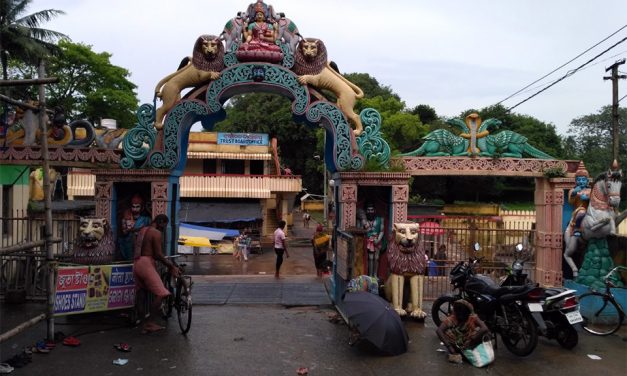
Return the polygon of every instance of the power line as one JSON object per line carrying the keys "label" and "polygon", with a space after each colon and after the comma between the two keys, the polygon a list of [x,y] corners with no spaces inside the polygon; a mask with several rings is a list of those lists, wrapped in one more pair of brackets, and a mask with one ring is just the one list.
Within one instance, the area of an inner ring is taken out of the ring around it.
{"label": "power line", "polygon": [[626,98],[627,96],[627,95],[625,95],[619,99],[618,102],[619,102]]}
{"label": "power line", "polygon": [[602,40],[584,51],[572,59],[567,62],[556,68],[552,71],[540,78],[524,87],[518,91],[510,95],[496,104],[500,104],[508,99],[509,99],[538,82],[562,68],[583,55],[591,50],[608,39],[624,29],[627,28],[627,25],[625,25],[619,29]]}
{"label": "power line", "polygon": [[508,108],[507,110],[510,111],[518,106],[523,103],[545,91],[559,82],[572,75],[578,71],[582,68],[598,58],[621,43],[625,42],[627,40],[627,36],[621,40],[602,52],[586,62],[578,67],[568,72],[568,73],[552,83],[541,90],[520,102],[513,106]]}
{"label": "power line", "polygon": [[[608,61],[609,60],[615,59],[616,57],[624,55],[627,51],[627,50],[624,50],[618,53],[607,57],[594,63],[580,69],[579,71],[582,71],[591,68]],[[517,94],[523,94],[525,93],[534,91],[540,88],[550,84],[555,83],[558,79],[553,80],[547,83],[542,83],[524,90],[522,88],[521,91]],[[627,74],[626,72],[620,72],[626,74]]]}

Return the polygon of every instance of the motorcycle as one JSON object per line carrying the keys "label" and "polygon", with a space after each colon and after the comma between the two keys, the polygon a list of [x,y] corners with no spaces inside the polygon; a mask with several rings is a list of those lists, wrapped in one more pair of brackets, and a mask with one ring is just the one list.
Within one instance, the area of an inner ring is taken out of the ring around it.
{"label": "motorcycle", "polygon": [[[542,294],[538,294],[536,302],[528,302],[529,309],[539,329],[539,335],[546,337],[548,339],[555,339],[564,349],[573,349],[578,343],[578,333],[574,326],[583,321],[579,309],[579,305],[575,290],[564,288],[544,288]],[[524,255],[522,243],[516,246],[516,258],[513,262],[509,273],[501,282],[501,286],[531,286],[532,282],[527,278],[527,274],[523,272],[524,264],[529,258],[530,254]]]}
{"label": "motorcycle", "polygon": [[[476,273],[475,269],[480,262],[482,258],[470,258],[468,262],[461,261],[450,271],[450,278],[454,293],[441,296],[437,298],[432,307],[432,318],[437,327],[452,311],[453,302],[459,299],[465,299],[473,305],[475,312],[491,331],[495,346],[497,333],[508,350],[517,356],[526,356],[532,353],[538,343],[538,334],[536,325],[529,311],[528,302],[535,301],[541,292],[537,287],[529,286],[499,286],[490,277]],[[475,244],[476,252],[480,249],[479,244]]]}

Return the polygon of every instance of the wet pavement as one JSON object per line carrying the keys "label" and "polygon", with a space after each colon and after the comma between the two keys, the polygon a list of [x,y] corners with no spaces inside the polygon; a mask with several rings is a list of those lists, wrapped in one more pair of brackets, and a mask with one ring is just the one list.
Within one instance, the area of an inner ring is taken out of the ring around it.
{"label": "wet pavement", "polygon": [[[137,327],[131,327],[121,311],[63,317],[55,319],[55,330],[78,337],[82,345],[75,347],[57,346],[50,354],[33,354],[33,362],[13,371],[13,375],[153,375],[170,373],[185,375],[296,375],[299,368],[307,367],[310,375],[381,375],[426,373],[440,375],[459,373],[466,375],[532,375],[543,374],[576,376],[593,374],[624,375],[627,371],[627,331],[625,325],[618,334],[605,337],[596,337],[580,331],[580,344],[572,350],[564,350],[555,342],[541,338],[535,351],[528,357],[520,358],[509,353],[499,340],[495,363],[484,369],[476,369],[468,364],[456,365],[448,363],[436,336],[433,322],[429,318],[425,322],[405,321],[410,340],[408,353],[394,357],[382,356],[365,344],[352,347],[348,346],[348,329],[337,317],[322,286],[322,279],[316,277],[310,248],[305,241],[313,230],[309,229],[293,229],[291,255],[282,268],[284,279],[274,280],[274,252],[252,256],[247,263],[237,262],[229,255],[207,255],[197,260],[199,270],[208,270],[214,275],[194,275],[194,303],[192,327],[187,336],[181,335],[175,318],[170,318],[166,331],[146,335]],[[29,303],[20,305],[1,304],[0,331],[4,332],[18,323],[43,311],[44,304]],[[43,337],[47,331],[43,322],[0,345],[0,359],[5,360]],[[132,351],[124,354],[112,346],[122,342],[131,345]],[[118,358],[129,359],[123,367],[112,363]],[[229,275],[229,271],[239,270],[242,275]],[[190,255],[189,266],[194,265]]]}

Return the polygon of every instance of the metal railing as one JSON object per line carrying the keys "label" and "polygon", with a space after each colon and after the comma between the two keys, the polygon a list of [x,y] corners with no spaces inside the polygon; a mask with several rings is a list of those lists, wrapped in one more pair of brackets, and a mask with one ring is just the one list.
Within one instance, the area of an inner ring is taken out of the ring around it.
{"label": "metal railing", "polygon": [[[0,296],[9,299],[43,300],[46,296],[45,284],[48,273],[45,261],[46,253],[43,246],[44,236],[44,219],[40,219],[28,217],[1,218],[5,230],[0,237]],[[53,219],[52,228],[52,236],[61,240],[50,245],[55,256],[62,256],[72,252],[72,246],[79,232],[79,220],[63,219]],[[34,244],[30,249],[10,250],[26,243]]]}

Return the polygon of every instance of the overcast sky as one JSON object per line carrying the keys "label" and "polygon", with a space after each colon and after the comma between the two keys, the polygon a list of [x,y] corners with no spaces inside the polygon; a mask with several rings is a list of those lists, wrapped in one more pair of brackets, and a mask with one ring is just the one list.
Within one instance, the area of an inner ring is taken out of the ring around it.
{"label": "overcast sky", "polygon": [[[368,73],[398,94],[409,108],[423,103],[432,106],[440,116],[455,117],[468,108],[480,108],[497,103],[590,48],[627,24],[627,1],[547,0],[490,1],[486,0],[410,0],[406,1],[334,0],[301,1],[296,0],[266,1],[295,22],[303,36],[318,38],[325,42],[330,59],[337,63],[342,73]],[[28,13],[50,8],[66,11],[65,15],[45,24],[46,28],[66,33],[73,41],[91,45],[95,52],[110,52],[112,63],[131,71],[130,80],[138,86],[140,103],[151,103],[155,85],[163,77],[176,69],[182,57],[190,55],[196,38],[202,34],[219,35],[228,20],[247,7],[250,1],[175,0],[33,0]],[[611,104],[611,82],[603,80],[605,68],[627,55],[627,41],[619,44],[580,71],[513,110],[556,126],[558,133],[565,134],[571,120],[580,116],[598,112],[602,106]],[[627,37],[625,28],[578,59],[503,104],[511,107],[623,39]],[[621,80],[618,98],[627,94],[627,80]],[[619,69],[625,74],[626,64]]]}

